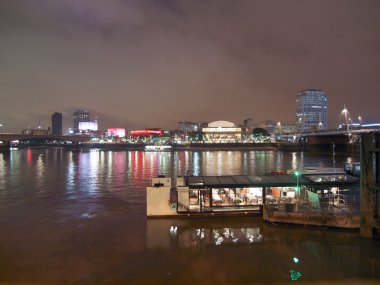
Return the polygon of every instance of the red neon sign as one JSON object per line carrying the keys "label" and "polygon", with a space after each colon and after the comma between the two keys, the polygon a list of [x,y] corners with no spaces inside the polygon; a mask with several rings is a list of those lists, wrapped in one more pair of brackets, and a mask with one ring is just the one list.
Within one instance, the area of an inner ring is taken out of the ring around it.
{"label": "red neon sign", "polygon": [[133,136],[148,136],[155,135],[162,136],[163,132],[162,130],[135,130],[130,132],[130,134]]}

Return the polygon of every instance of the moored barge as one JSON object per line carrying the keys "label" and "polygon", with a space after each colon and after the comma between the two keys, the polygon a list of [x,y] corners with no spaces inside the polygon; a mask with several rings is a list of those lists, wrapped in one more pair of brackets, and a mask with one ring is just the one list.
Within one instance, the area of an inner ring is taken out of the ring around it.
{"label": "moored barge", "polygon": [[341,193],[355,193],[359,188],[359,179],[341,172],[332,173],[327,172],[323,173],[305,173],[299,176],[294,174],[268,175],[197,176],[191,176],[172,178],[162,176],[153,178],[151,186],[147,187],[147,217],[184,216],[207,216],[230,215],[263,215],[264,208],[287,213],[299,213],[304,211],[306,207],[323,209],[327,207],[334,208],[341,210],[350,206],[347,197]]}

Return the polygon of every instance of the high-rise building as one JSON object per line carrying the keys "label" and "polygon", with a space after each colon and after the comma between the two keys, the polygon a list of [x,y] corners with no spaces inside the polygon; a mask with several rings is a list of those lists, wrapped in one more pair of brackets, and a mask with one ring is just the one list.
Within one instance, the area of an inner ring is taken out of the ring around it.
{"label": "high-rise building", "polygon": [[297,96],[296,103],[296,122],[298,131],[303,132],[307,132],[315,130],[327,129],[327,96],[323,90],[312,89],[308,89],[299,92]]}
{"label": "high-rise building", "polygon": [[54,135],[62,135],[62,113],[55,112],[55,113],[51,115],[52,133]]}
{"label": "high-rise building", "polygon": [[90,122],[90,113],[86,110],[76,110],[73,115],[73,125],[74,133],[76,134],[80,132],[79,127],[79,123],[82,122]]}

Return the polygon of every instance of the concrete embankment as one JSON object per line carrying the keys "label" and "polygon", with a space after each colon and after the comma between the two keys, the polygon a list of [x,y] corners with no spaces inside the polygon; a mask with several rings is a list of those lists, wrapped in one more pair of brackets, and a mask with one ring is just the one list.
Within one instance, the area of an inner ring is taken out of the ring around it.
{"label": "concrete embankment", "polygon": [[286,151],[299,151],[299,144],[283,143],[192,143],[188,145],[173,145],[174,150],[178,150],[179,151],[183,150],[198,151],[224,151],[237,150],[248,151],[252,150],[275,151],[279,151],[277,150]]}
{"label": "concrete embankment", "polygon": [[[250,151],[254,150],[271,151],[300,151],[298,144],[267,143],[198,143],[191,143],[193,144],[183,145],[176,144],[172,145],[172,150],[175,151]],[[104,150],[119,151],[128,150],[137,151],[143,151],[146,144],[116,143],[112,144],[104,143],[87,143],[83,144],[67,144],[63,145],[61,144],[55,145],[49,144],[34,146],[29,145],[23,147],[61,147],[65,149],[72,150],[100,149]]]}
{"label": "concrete embankment", "polygon": [[[293,143],[192,143],[187,145],[173,144],[172,147],[172,151],[255,151],[259,150],[266,151],[304,151],[305,149],[301,148],[299,144]],[[19,148],[32,147],[61,147],[70,150],[75,150],[98,149],[116,151],[130,150],[135,151],[143,151],[146,145],[147,144],[139,143],[134,144],[132,143],[83,143],[79,144],[56,144],[20,145]]]}

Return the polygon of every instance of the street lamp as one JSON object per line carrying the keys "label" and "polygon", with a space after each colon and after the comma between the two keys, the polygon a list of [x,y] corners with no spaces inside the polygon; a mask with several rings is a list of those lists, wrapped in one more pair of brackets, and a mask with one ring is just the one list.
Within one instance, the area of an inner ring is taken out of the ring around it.
{"label": "street lamp", "polygon": [[282,134],[282,129],[281,122],[278,122],[276,126],[278,129],[279,137],[281,140]]}
{"label": "street lamp", "polygon": [[296,212],[298,212],[299,204],[299,177],[301,174],[297,169],[294,173],[294,174],[296,177],[296,183],[297,187],[296,188],[296,196],[295,194],[296,198],[295,200],[296,202]]}
{"label": "street lamp", "polygon": [[3,125],[4,124],[0,123],[0,134],[3,126]]}
{"label": "street lamp", "polygon": [[344,109],[340,112],[344,115],[346,124],[347,134],[348,136],[349,134],[349,124],[348,119],[349,113],[345,105],[344,104]]}
{"label": "street lamp", "polygon": [[294,172],[294,173],[296,177],[296,182],[297,180],[296,184],[297,182],[297,193],[299,189],[299,180],[300,172],[298,170]]}
{"label": "street lamp", "polygon": [[359,124],[362,125],[363,120],[361,116],[359,114],[358,118]]}

